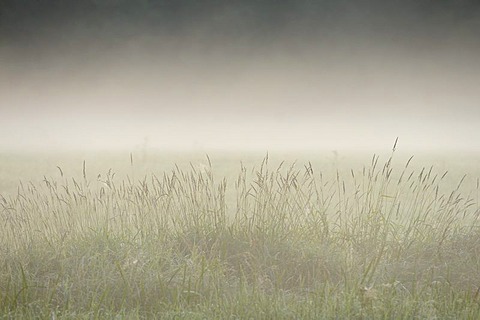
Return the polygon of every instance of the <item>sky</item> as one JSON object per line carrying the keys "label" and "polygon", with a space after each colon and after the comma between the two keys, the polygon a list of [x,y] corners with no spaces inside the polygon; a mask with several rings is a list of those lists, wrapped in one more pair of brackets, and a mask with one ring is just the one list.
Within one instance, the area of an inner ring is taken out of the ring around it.
{"label": "sky", "polygon": [[399,146],[405,150],[461,150],[480,151],[480,7],[475,1],[431,0],[377,1],[355,0],[246,0],[242,1],[146,0],[138,1],[116,0],[52,0],[36,1],[0,0],[0,150],[109,150],[137,148],[203,150],[235,150],[252,149],[264,151],[277,149],[340,150],[386,150],[399,136]]}

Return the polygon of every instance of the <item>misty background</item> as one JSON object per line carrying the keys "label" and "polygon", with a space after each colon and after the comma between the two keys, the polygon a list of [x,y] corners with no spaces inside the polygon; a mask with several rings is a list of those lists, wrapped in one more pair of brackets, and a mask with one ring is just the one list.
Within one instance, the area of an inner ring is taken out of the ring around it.
{"label": "misty background", "polygon": [[398,135],[402,150],[480,150],[480,5],[475,1],[372,1],[250,0],[240,1],[148,0],[138,1],[116,0],[54,0],[34,1],[0,0],[0,150],[54,150],[97,149],[106,150],[138,148],[200,150],[280,149],[351,150],[389,150]]}

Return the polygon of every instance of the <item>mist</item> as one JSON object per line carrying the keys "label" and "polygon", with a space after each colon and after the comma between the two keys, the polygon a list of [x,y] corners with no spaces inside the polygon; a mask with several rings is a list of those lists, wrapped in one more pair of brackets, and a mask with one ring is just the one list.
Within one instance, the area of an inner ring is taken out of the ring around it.
{"label": "mist", "polygon": [[307,1],[287,1],[279,5],[273,1],[218,3],[209,0],[203,4],[185,1],[144,1],[134,4],[124,1],[92,1],[70,7],[69,1],[23,2],[3,1],[0,13],[0,150],[18,150],[133,149],[141,146],[156,149],[207,150],[269,150],[280,149],[373,150],[390,148],[397,135],[404,150],[479,150],[480,90],[480,9],[474,2],[395,1],[388,4],[375,1],[323,1],[313,4]]}

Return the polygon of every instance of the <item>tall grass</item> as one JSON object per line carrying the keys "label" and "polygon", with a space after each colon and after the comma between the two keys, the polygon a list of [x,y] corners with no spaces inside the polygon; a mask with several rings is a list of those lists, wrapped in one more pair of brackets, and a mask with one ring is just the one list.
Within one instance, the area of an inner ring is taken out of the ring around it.
{"label": "tall grass", "polygon": [[336,172],[331,180],[310,164],[303,167],[283,164],[275,168],[269,165],[267,156],[256,171],[241,166],[237,178],[215,179],[211,166],[181,170],[177,167],[168,173],[118,181],[112,171],[89,180],[84,164],[82,179],[65,177],[60,167],[57,179],[45,177],[42,184],[20,184],[16,196],[0,197],[0,314],[7,318],[37,317],[55,319],[106,318],[271,319],[341,318],[364,319],[423,318],[478,318],[480,314],[480,243],[478,199],[460,194],[460,184],[453,186],[444,184],[445,173],[427,167],[419,171],[410,168],[410,160],[404,165],[394,165],[393,155],[381,164],[379,156],[374,156],[369,166],[344,174]]}

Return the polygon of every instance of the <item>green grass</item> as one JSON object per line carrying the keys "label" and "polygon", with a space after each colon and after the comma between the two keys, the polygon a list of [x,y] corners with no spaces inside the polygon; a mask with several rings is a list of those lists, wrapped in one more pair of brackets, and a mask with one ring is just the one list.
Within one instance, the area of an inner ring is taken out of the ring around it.
{"label": "green grass", "polygon": [[366,166],[348,170],[328,166],[324,170],[313,165],[269,164],[268,156],[254,168],[241,166],[235,174],[219,174],[205,158],[206,166],[181,166],[156,174],[138,175],[133,164],[120,179],[111,170],[91,178],[87,167],[72,177],[55,167],[55,178],[19,184],[17,190],[0,197],[0,313],[3,318],[93,319],[117,318],[218,319],[474,319],[480,318],[480,228],[477,184],[465,186],[461,177],[452,182],[449,175],[434,168],[412,168],[412,162],[395,163],[395,157],[374,158]]}

